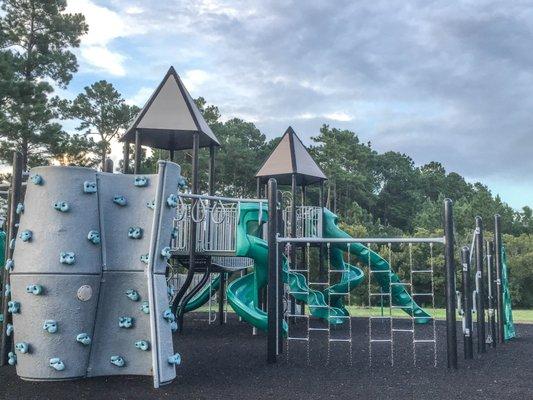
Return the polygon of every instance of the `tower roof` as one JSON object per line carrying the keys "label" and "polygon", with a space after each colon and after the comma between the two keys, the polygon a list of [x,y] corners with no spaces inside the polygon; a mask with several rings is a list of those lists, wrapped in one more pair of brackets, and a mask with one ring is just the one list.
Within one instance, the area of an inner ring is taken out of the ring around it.
{"label": "tower roof", "polygon": [[328,179],[309,153],[307,149],[291,127],[289,126],[277,146],[270,155],[256,174],[256,177],[264,181],[271,177],[277,179],[279,184],[290,184],[292,179],[292,175],[296,174],[297,183],[306,185]]}
{"label": "tower roof", "polygon": [[135,141],[135,132],[139,131],[141,135],[141,144],[156,148],[172,150],[192,149],[193,133],[198,132],[200,136],[200,147],[207,147],[213,145],[220,147],[220,143],[206,122],[174,68],[170,67],[166,75],[120,140],[131,142]]}

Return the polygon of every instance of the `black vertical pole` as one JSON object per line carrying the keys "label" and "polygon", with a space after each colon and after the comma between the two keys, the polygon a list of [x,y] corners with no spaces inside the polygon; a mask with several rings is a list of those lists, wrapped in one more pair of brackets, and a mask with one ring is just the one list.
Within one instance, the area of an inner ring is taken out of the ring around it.
{"label": "black vertical pole", "polygon": [[114,171],[114,165],[113,160],[109,159],[111,158],[106,158],[105,165],[105,172],[109,173],[113,173]]}
{"label": "black vertical pole", "polygon": [[259,177],[257,178],[256,179],[256,198],[259,199],[261,198],[261,182]]}
{"label": "black vertical pole", "polygon": [[[318,270],[319,276],[321,280],[323,279],[324,271],[324,244],[320,242],[319,249],[319,261]],[[322,214],[321,218],[323,219],[323,209],[325,205],[324,198],[324,181],[322,180],[320,181],[319,192],[319,205],[322,209]],[[323,232],[319,232],[319,237],[323,237]]]}
{"label": "black vertical pole", "polygon": [[124,141],[123,154],[123,163],[122,170],[123,174],[128,174],[129,172],[129,167],[130,149],[130,145],[128,141]]}
{"label": "black vertical pole", "polygon": [[483,224],[481,216],[476,216],[476,238],[475,242],[476,266],[476,278],[475,282],[476,288],[476,305],[477,327],[477,349],[478,353],[486,353],[485,310],[485,285],[484,262],[484,251],[483,247],[484,243],[483,234]]}
{"label": "black vertical pole", "polygon": [[[301,249],[301,256],[302,268],[299,269],[305,270],[307,267],[308,260],[307,259],[306,246],[302,246]],[[307,195],[306,186],[303,182],[301,188],[302,192],[301,205],[305,206],[307,202]],[[304,316],[305,314],[305,302],[301,300],[300,305],[300,315]],[[302,222],[300,223],[304,224],[306,220],[302,218]],[[305,233],[305,226],[303,230]]]}
{"label": "black vertical pole", "polygon": [[215,178],[215,148],[212,144],[209,148],[209,176],[208,191],[209,195],[213,196],[215,192],[214,186]]}
{"label": "black vertical pole", "polygon": [[[6,259],[11,259],[13,256],[13,250],[10,245],[11,240],[15,239],[17,234],[19,217],[16,212],[17,204],[21,201],[22,189],[23,158],[21,153],[14,151],[13,158],[13,170],[11,179],[8,218],[9,223],[8,228],[8,234],[5,241]],[[0,366],[6,365],[9,352],[11,348],[12,336],[7,335],[6,330],[8,323],[12,323],[12,319],[11,314],[7,312],[9,297],[4,295],[6,286],[10,284],[10,278],[9,271],[4,270],[2,283],[3,285],[0,295],[4,296],[1,311],[4,316],[4,320],[1,325],[0,346]]]}
{"label": "black vertical pole", "polygon": [[470,251],[468,247],[464,246],[461,252],[462,274],[462,284],[463,306],[463,329],[464,355],[465,359],[473,359],[473,348],[472,325],[472,296],[470,280],[471,279],[470,272]]}
{"label": "black vertical pole", "polygon": [[[277,318],[277,326],[278,348],[278,355],[283,353],[283,332],[282,332],[284,313],[284,306],[283,302],[284,294],[283,273],[282,269],[283,263],[283,257],[282,246],[277,246],[277,272],[276,270],[277,278],[277,311],[278,309]],[[283,225],[283,211],[282,194],[279,190],[277,193],[277,203],[278,207],[277,211],[277,215],[276,236],[279,236]]]}
{"label": "black vertical pole", "polygon": [[278,293],[278,285],[277,266],[278,260],[276,236],[277,230],[277,183],[275,179],[271,178],[268,182],[268,265],[268,288],[267,311],[268,322],[267,345],[267,363],[274,363],[277,361],[278,349],[278,329],[277,325],[278,319],[278,303],[277,299]]}
{"label": "black vertical pole", "polygon": [[[291,237],[296,239],[296,210],[297,208],[296,203],[297,179],[296,173],[293,173],[291,177]],[[290,251],[290,256],[291,268],[297,269],[296,264],[297,255],[296,252],[296,244],[291,242]],[[296,312],[296,305],[294,297],[290,296],[290,314],[295,316]],[[292,323],[295,323],[296,319],[293,317],[291,319]]]}
{"label": "black vertical pole", "polygon": [[453,202],[449,199],[445,199],[444,204],[444,224],[445,246],[445,275],[446,297],[446,315],[447,337],[447,367],[457,369],[457,343],[456,320],[456,298],[455,275],[454,244],[453,219]]}
{"label": "black vertical pole", "polygon": [[494,304],[495,277],[494,264],[494,245],[493,241],[489,241],[491,242],[487,242],[487,265],[488,269],[487,273],[488,277],[487,281],[488,283],[488,302],[489,318],[489,322],[491,341],[492,348],[495,348],[497,344],[497,332],[495,315]]}
{"label": "black vertical pole", "polygon": [[169,150],[169,159],[172,163],[174,161],[175,157],[175,151],[173,150]]}
{"label": "black vertical pole", "polygon": [[497,322],[498,342],[503,344],[505,340],[504,335],[504,317],[503,296],[502,273],[502,266],[501,253],[502,249],[501,228],[501,218],[497,213],[494,217],[494,243],[496,282],[497,317],[498,323]]}
{"label": "black vertical pole", "polygon": [[140,173],[141,163],[141,154],[142,150],[141,145],[141,137],[140,132],[136,130],[135,133],[135,157],[134,170],[134,174],[138,174]]}

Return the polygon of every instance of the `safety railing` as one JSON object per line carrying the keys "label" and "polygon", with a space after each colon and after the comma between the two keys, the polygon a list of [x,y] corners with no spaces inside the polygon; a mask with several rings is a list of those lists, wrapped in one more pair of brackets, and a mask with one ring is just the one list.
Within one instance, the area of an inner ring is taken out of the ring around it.
{"label": "safety railing", "polygon": [[[322,222],[323,212],[321,207],[311,206],[296,206],[296,226],[295,237],[322,237]],[[291,217],[292,211],[292,205],[283,210],[283,217],[285,230],[284,231],[286,236],[292,237]]]}
{"label": "safety railing", "polygon": [[197,253],[212,255],[227,256],[234,254],[236,249],[236,229],[238,222],[241,203],[255,203],[264,204],[267,200],[255,199],[243,199],[218,196],[198,195],[179,193],[176,214],[173,223],[173,238],[171,244],[172,251],[176,254],[188,254],[190,241],[190,227],[191,223],[197,224],[195,249]]}

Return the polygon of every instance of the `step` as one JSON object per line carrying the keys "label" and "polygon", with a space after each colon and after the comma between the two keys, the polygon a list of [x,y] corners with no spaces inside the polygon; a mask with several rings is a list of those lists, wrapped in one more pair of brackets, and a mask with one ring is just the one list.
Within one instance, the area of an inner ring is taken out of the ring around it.
{"label": "step", "polygon": [[310,327],[309,326],[308,331],[324,331],[328,332],[331,330],[328,328],[316,328]]}
{"label": "step", "polygon": [[309,338],[307,337],[289,337],[288,335],[287,340],[302,341],[309,341]]}
{"label": "step", "polygon": [[412,329],[401,329],[393,328],[392,331],[395,332],[408,332],[412,333],[415,331]]}
{"label": "step", "polygon": [[370,339],[371,344],[372,343],[375,342],[377,343],[392,342],[392,339]]}
{"label": "step", "polygon": [[330,338],[329,341],[332,342],[350,342],[353,340],[349,339],[342,339],[334,338]]}
{"label": "step", "polygon": [[417,343],[436,343],[436,340],[432,339],[416,339],[412,342]]}

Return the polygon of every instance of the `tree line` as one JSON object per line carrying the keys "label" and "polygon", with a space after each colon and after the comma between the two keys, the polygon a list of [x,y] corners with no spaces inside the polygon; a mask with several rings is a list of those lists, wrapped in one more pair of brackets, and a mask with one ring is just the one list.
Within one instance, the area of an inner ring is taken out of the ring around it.
{"label": "tree line", "polygon": [[[128,104],[112,83],[102,80],[90,84],[72,100],[63,99],[54,94],[54,88],[66,88],[79,67],[74,52],[89,28],[83,15],[65,13],[65,0],[2,0],[0,19],[0,160],[9,165],[14,150],[22,152],[25,168],[53,163],[62,165],[103,166],[112,144],[140,109]],[[469,183],[458,173],[446,170],[443,165],[435,161],[418,167],[408,155],[391,151],[379,154],[369,142],[362,142],[356,132],[323,125],[318,133],[311,138],[310,152],[327,176],[326,191],[327,206],[340,216],[344,228],[356,236],[389,236],[442,234],[442,203],[445,197],[453,198],[455,206],[455,227],[460,243],[469,243],[475,215],[481,215],[489,232],[493,227],[493,214],[501,214],[509,258],[512,296],[516,306],[533,307],[533,242],[531,238],[533,227],[533,210],[527,206],[515,211],[480,182]],[[256,192],[255,173],[280,139],[269,140],[253,123],[236,118],[223,121],[217,107],[200,98],[195,101],[222,145],[217,152],[216,193],[238,197],[254,197]],[[168,158],[167,152],[161,150],[143,151],[142,172],[155,172],[157,159]],[[190,151],[181,151],[175,156],[186,177],[190,174]],[[208,151],[202,150],[200,155],[201,187],[206,190]],[[61,126],[64,120],[77,121],[76,133],[69,133]],[[308,190],[310,204],[317,201],[318,189],[311,186]]]}

